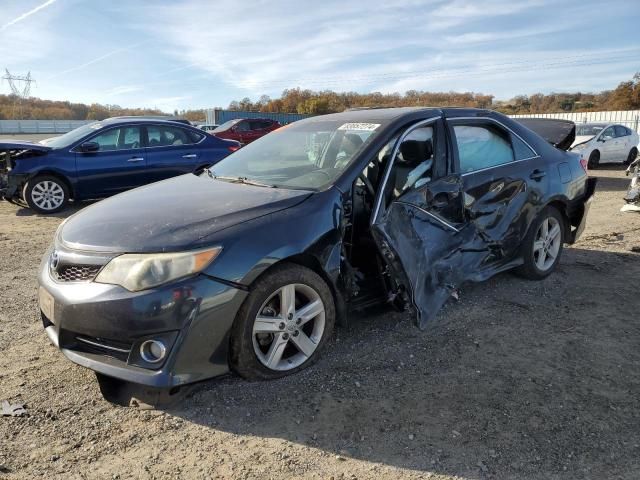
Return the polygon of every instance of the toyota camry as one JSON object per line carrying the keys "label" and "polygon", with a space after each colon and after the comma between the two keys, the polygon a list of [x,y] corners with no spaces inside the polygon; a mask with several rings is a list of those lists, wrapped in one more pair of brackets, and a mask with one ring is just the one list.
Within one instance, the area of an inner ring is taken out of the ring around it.
{"label": "toyota camry", "polygon": [[418,327],[423,329],[464,282],[483,280],[509,269],[529,279],[540,280],[554,272],[565,245],[574,242],[583,230],[596,180],[588,177],[586,160],[565,150],[573,141],[576,125],[551,121],[526,126],[491,110],[445,108],[360,109],[306,119],[276,130],[232,154],[200,174],[188,174],[138,188],[87,207],[61,224],[39,270],[39,301],[45,332],[67,358],[106,377],[153,387],[172,388],[232,372],[248,379],[270,379],[294,373],[316,362],[337,324],[346,324],[351,312],[380,303],[411,311]]}

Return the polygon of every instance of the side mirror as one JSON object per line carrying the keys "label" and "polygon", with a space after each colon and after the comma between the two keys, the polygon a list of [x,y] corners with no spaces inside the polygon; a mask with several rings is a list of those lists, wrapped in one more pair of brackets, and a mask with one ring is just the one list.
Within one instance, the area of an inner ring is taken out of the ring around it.
{"label": "side mirror", "polygon": [[91,153],[96,152],[100,150],[100,145],[96,142],[89,141],[82,144],[81,144],[79,148],[81,152],[86,153]]}

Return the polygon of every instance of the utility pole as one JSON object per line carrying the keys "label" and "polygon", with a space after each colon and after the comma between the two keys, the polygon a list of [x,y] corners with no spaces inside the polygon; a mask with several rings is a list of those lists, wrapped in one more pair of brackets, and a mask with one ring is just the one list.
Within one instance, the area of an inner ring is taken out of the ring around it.
{"label": "utility pole", "polygon": [[[29,71],[26,76],[12,75],[5,67],[5,75],[1,78],[8,81],[12,93],[15,97],[15,100],[13,110],[13,115],[16,119],[16,107],[19,107],[19,116],[22,117],[22,100],[30,97],[31,84],[36,82],[31,76]],[[23,85],[21,89],[18,85],[21,81]]]}

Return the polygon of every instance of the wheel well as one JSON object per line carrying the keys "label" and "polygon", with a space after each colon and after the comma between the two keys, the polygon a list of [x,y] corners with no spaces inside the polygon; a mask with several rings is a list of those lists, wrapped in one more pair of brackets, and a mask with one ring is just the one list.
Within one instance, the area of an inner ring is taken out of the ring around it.
{"label": "wheel well", "polygon": [[599,157],[600,153],[598,149],[594,149],[590,154],[590,156],[594,154],[595,153],[597,153]]}
{"label": "wheel well", "polygon": [[329,288],[332,294],[336,311],[336,322],[341,325],[346,325],[346,309],[344,297],[322,267],[318,259],[314,255],[302,253],[285,258],[271,265],[253,280],[252,285],[260,278],[273,268],[284,263],[290,263],[302,266],[308,268],[320,276],[325,282]]}
{"label": "wheel well", "polygon": [[46,170],[39,171],[29,178],[29,180],[41,176],[51,176],[56,178],[63,182],[67,186],[69,193],[70,198],[74,198],[74,191],[72,186],[69,180],[63,175],[57,172],[53,171]]}
{"label": "wheel well", "polygon": [[567,234],[570,232],[572,223],[571,218],[568,211],[568,204],[561,200],[555,200],[548,203],[547,206],[551,206],[557,209],[561,214],[564,220],[565,225],[565,234]]}

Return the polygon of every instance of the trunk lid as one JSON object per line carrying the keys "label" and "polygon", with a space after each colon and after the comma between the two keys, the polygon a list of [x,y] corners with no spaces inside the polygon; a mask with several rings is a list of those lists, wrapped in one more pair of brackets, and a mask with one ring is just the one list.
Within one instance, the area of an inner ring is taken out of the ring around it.
{"label": "trunk lid", "polygon": [[515,118],[515,120],[534,132],[557,148],[566,151],[572,146],[576,136],[576,126],[574,122],[568,120],[545,118]]}

